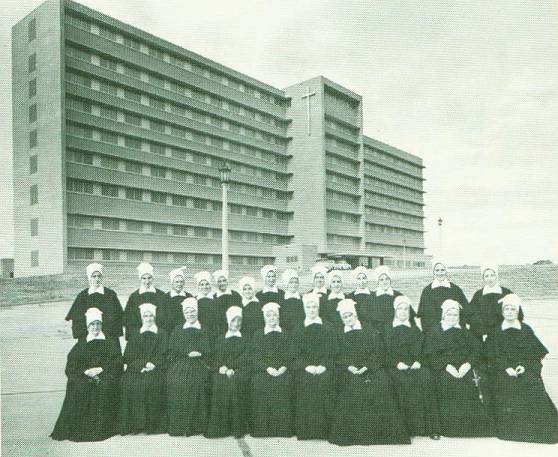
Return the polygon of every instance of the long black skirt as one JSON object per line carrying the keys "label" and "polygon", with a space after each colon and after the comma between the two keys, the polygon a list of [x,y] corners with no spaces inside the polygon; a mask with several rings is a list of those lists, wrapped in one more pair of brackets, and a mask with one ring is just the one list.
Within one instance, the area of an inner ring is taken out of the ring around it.
{"label": "long black skirt", "polygon": [[168,433],[172,436],[191,436],[205,433],[207,424],[209,407],[209,369],[199,360],[179,360],[170,367],[167,374],[168,420]]}
{"label": "long black skirt", "polygon": [[433,376],[428,368],[402,370],[394,369],[390,370],[390,374],[398,397],[400,410],[406,424],[408,432],[412,436],[428,436],[440,433],[439,415]]}
{"label": "long black skirt", "polygon": [[494,381],[493,395],[494,399],[493,409],[495,414],[496,437],[505,440],[541,443],[558,443],[558,414],[555,406],[546,391],[542,380],[537,374],[525,373],[517,378],[499,373],[493,377]]}
{"label": "long black skirt", "polygon": [[305,371],[300,372],[297,377],[296,390],[296,404],[295,423],[296,435],[299,440],[315,439],[327,439],[329,435],[330,424],[335,406],[336,395],[335,388],[335,377],[333,371],[329,370],[319,375],[313,375]]}
{"label": "long black skirt", "polygon": [[390,378],[384,370],[378,370],[373,373],[366,373],[362,375],[344,374],[341,380],[337,406],[331,427],[329,442],[340,445],[372,445],[395,444],[411,444],[410,438],[404,421],[399,410],[398,404]]}
{"label": "long black skirt", "polygon": [[144,432],[150,434],[166,432],[166,420],[165,373],[155,368],[153,371],[141,373],[133,373],[128,371],[121,377],[121,395],[120,434],[126,434]]}
{"label": "long black skirt", "polygon": [[67,440],[79,442],[88,441],[101,441],[117,434],[117,421],[119,406],[118,382],[110,377],[100,377],[100,381],[96,382],[84,375],[77,379],[68,380],[66,394],[61,411],[51,436],[54,440]]}
{"label": "long black skirt", "polygon": [[475,385],[473,371],[472,369],[462,378],[455,378],[445,371],[441,372],[436,379],[436,387],[440,416],[440,434],[447,437],[485,437],[494,436],[491,418],[489,416],[483,393],[486,389],[486,385],[480,385],[481,390]]}
{"label": "long black skirt", "polygon": [[210,414],[207,429],[205,436],[211,438],[232,436],[239,438],[245,435],[247,431],[247,426],[248,406],[247,402],[248,390],[247,386],[248,380],[242,373],[237,371],[231,378],[215,372],[212,376],[212,384]]}
{"label": "long black skirt", "polygon": [[255,437],[291,437],[295,435],[294,424],[294,399],[293,378],[291,373],[288,371],[285,373],[276,377],[270,375],[266,372],[257,373],[253,375],[251,383],[250,395],[251,401],[250,434]]}

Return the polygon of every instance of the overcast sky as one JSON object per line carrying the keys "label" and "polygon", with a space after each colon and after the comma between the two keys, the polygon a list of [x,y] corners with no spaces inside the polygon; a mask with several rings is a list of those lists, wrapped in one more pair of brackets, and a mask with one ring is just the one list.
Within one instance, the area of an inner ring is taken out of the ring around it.
{"label": "overcast sky", "polygon": [[[422,157],[426,168],[425,222],[427,253],[438,255],[437,218],[443,217],[443,254],[450,264],[521,263],[548,258],[558,261],[558,2],[501,0],[456,2],[452,1],[412,1],[284,0],[280,1],[150,0],[86,0],[82,3],[272,85],[281,88],[320,74],[364,96],[364,134]],[[10,54],[11,26],[42,2],[35,0],[4,0],[0,28],[0,100],[0,150],[4,166],[0,171],[0,257],[10,253],[12,247],[11,230],[11,59]]]}

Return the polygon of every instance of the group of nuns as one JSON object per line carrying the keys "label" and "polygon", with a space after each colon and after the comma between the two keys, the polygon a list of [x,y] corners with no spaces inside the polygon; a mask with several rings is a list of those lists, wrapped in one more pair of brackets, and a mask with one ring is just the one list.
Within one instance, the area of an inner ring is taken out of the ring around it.
{"label": "group of nuns", "polygon": [[[361,266],[352,270],[357,287],[350,293],[344,292],[342,272],[312,267],[313,290],[301,294],[298,272],[289,268],[281,275],[284,289],[278,287],[278,269],[272,264],[260,269],[264,287],[256,292],[255,278],[246,276],[238,281],[238,292],[230,289],[227,271],[195,273],[197,292],[193,295],[185,291],[185,267],[170,272],[170,290],[166,293],[153,286],[153,266],[143,262],[137,267],[140,283],[123,310],[115,292],[103,285],[103,266],[95,262],[86,268],[90,286],[78,294],[66,318],[72,325],[72,334],[78,341],[67,356],[67,388],[63,406],[51,437],[56,440],[89,441],[103,440],[114,435],[167,433],[172,436],[238,437],[296,437],[301,440],[325,440],[338,445],[410,444],[412,436],[447,437],[496,437],[506,440],[546,443],[558,443],[558,413],[541,379],[542,360],[548,352],[524,319],[520,297],[499,284],[497,266],[481,267],[482,286],[468,302],[461,288],[449,281],[445,264],[433,262],[433,281],[424,288],[417,306],[391,286],[392,272],[383,265],[375,270],[377,289],[369,289],[370,271]],[[122,354],[120,339],[123,335],[127,343]]]}

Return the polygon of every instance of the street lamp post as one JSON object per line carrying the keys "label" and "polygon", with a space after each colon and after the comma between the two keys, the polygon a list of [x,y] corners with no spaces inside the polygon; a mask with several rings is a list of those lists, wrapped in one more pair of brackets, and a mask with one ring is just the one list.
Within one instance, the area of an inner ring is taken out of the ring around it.
{"label": "street lamp post", "polygon": [[403,269],[406,269],[407,265],[407,252],[406,254],[407,241],[405,237],[403,240]]}
{"label": "street lamp post", "polygon": [[439,242],[438,257],[441,258],[443,257],[442,230],[443,219],[440,217],[437,222],[438,222],[438,226],[439,228],[438,232]]}
{"label": "street lamp post", "polygon": [[229,256],[228,233],[228,185],[230,178],[231,169],[225,161],[223,165],[219,170],[222,192],[222,269],[227,272],[229,271]]}

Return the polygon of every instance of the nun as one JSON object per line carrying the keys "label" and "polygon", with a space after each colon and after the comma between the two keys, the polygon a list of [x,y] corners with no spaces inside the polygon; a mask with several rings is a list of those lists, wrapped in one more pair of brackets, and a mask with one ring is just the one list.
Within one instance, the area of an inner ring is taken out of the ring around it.
{"label": "nun", "polygon": [[496,436],[503,440],[543,443],[558,443],[558,414],[555,406],[547,393],[541,376],[542,362],[548,351],[535,334],[530,326],[520,320],[521,300],[516,294],[508,294],[500,300],[503,316],[503,320],[490,335],[487,340],[487,350],[490,367],[492,373],[493,407],[495,422]]}
{"label": "nun", "polygon": [[386,350],[386,367],[393,381],[399,400],[400,408],[408,430],[411,436],[429,436],[433,439],[439,439],[439,431],[437,403],[432,374],[424,362],[422,354],[423,340],[423,335],[420,329],[412,323],[411,312],[412,308],[410,300],[405,295],[398,295],[393,301],[394,317],[391,323],[387,324],[383,333]]}
{"label": "nun", "polygon": [[432,282],[423,289],[419,300],[417,316],[420,320],[422,330],[427,333],[432,329],[438,327],[441,320],[441,306],[447,300],[453,300],[459,303],[462,310],[461,323],[463,326],[469,322],[469,304],[461,288],[455,284],[449,281],[448,276],[447,269],[444,263],[437,261],[433,263],[433,270],[434,278]]}
{"label": "nun", "polygon": [[410,444],[410,438],[399,409],[392,383],[384,367],[384,347],[379,333],[373,328],[365,323],[361,323],[355,308],[356,303],[351,298],[339,301],[338,310],[344,323],[344,327],[341,333],[337,359],[338,379],[339,388],[336,408],[333,417],[329,437],[330,442],[337,445]]}
{"label": "nun", "polygon": [[164,329],[169,336],[177,325],[181,325],[184,323],[181,304],[184,299],[193,296],[184,289],[185,283],[185,271],[186,267],[180,267],[169,272],[170,285],[170,289],[167,293],[166,299],[168,304],[166,315],[161,323],[160,327]]}
{"label": "nun", "polygon": [[247,423],[248,405],[247,401],[249,376],[248,353],[248,340],[241,334],[243,309],[237,306],[227,308],[226,315],[228,329],[224,335],[220,335],[217,339],[211,364],[213,370],[211,383],[212,390],[209,422],[205,436],[209,438],[214,438],[232,436],[238,438],[244,436],[247,431]]}
{"label": "nun", "polygon": [[294,398],[293,375],[294,349],[291,335],[281,328],[279,320],[279,303],[268,302],[262,308],[265,325],[263,329],[255,332],[250,342],[250,359],[252,363],[252,375],[250,389],[251,414],[250,421],[250,434],[254,437],[291,437],[295,435],[294,424]]}
{"label": "nun", "polygon": [[166,363],[168,337],[167,332],[155,324],[157,310],[155,305],[148,303],[144,303],[139,306],[142,322],[142,326],[137,334],[132,335],[125,348],[123,359],[126,369],[121,381],[121,403],[120,426],[122,435],[144,432],[148,434],[165,433],[166,417],[165,399]]}
{"label": "nun", "polygon": [[96,308],[88,308],[85,314],[85,320],[88,332],[85,338],[79,339],[68,355],[66,367],[67,384],[65,397],[61,411],[51,436],[53,440],[88,441],[99,441],[107,439],[117,433],[117,423],[114,419],[118,417],[119,403],[119,380],[122,373],[122,360],[120,348],[115,340],[105,336],[102,329],[103,312]]}
{"label": "nun", "polygon": [[282,328],[289,331],[302,326],[305,316],[302,298],[299,290],[300,288],[300,283],[299,276],[296,270],[292,269],[286,269],[282,275],[282,280],[285,290],[283,301],[280,312]]}
{"label": "nun", "polygon": [[212,289],[212,276],[210,272],[206,271],[202,271],[195,274],[194,278],[197,288],[197,292],[195,296],[197,300],[198,308],[197,312],[199,320],[204,329],[208,334],[212,344],[216,337],[224,332],[225,324],[225,319],[224,315],[218,307],[215,299],[215,295]]}
{"label": "nun", "polygon": [[[153,286],[153,268],[149,263],[143,262],[136,267],[140,282],[140,287],[129,296],[124,313],[124,323],[126,340],[129,340],[131,336],[137,334],[142,325],[141,314],[140,316],[139,306],[144,303],[151,303],[157,307],[160,321],[164,321],[167,311],[168,296],[161,290]],[[157,325],[161,326],[161,323],[157,321]]]}
{"label": "nun", "polygon": [[[394,302],[397,297],[404,295],[400,292],[393,289],[391,284],[392,280],[392,271],[386,266],[379,266],[374,271],[378,288],[372,294],[372,305],[368,315],[369,323],[382,333],[387,325],[391,325],[394,319]],[[409,322],[414,326],[414,319],[415,315],[414,310],[410,307],[410,317]]]}
{"label": "nun", "polygon": [[457,301],[449,299],[444,301],[441,308],[442,321],[426,335],[424,349],[424,361],[431,370],[435,380],[440,416],[440,434],[447,437],[482,437],[493,436],[491,423],[485,403],[486,385],[483,372],[479,362],[481,347],[480,342],[464,327],[460,323],[460,315],[461,305]]}
{"label": "nun", "polygon": [[232,306],[239,306],[241,302],[241,297],[238,292],[230,289],[229,284],[229,276],[227,272],[223,270],[216,270],[212,276],[217,288],[214,295],[214,298],[219,304],[218,308],[226,310]]}
{"label": "nun", "polygon": [[273,302],[278,304],[282,303],[284,296],[284,291],[277,287],[277,267],[274,265],[266,265],[261,268],[260,272],[264,285],[262,289],[255,294],[262,306],[269,302]]}
{"label": "nun", "polygon": [[211,346],[208,332],[203,328],[198,319],[198,302],[196,298],[188,297],[182,303],[185,323],[174,330],[170,338],[168,350],[168,367],[167,380],[168,402],[168,433],[172,436],[191,436],[205,433],[207,424],[209,408],[209,392],[210,368],[208,364],[211,356]]}
{"label": "nun", "polygon": [[327,439],[329,435],[329,427],[336,399],[334,366],[337,348],[337,336],[333,324],[323,321],[319,314],[320,298],[318,294],[310,293],[303,296],[305,318],[302,325],[296,329],[293,338],[295,345],[295,372],[296,394],[295,428],[297,438],[301,440],[316,439]]}
{"label": "nun", "polygon": [[122,307],[115,291],[103,285],[103,265],[96,263],[91,263],[86,268],[86,272],[89,283],[89,287],[81,291],[75,299],[65,319],[67,321],[72,321],[72,336],[76,339],[85,339],[89,333],[85,315],[88,309],[93,308],[97,308],[103,313],[104,319],[103,332],[107,338],[113,339],[118,342],[119,337],[123,336],[122,322],[123,312]]}
{"label": "nun", "polygon": [[[497,265],[486,265],[481,267],[480,273],[483,283],[483,287],[475,292],[470,303],[471,312],[470,327],[472,334],[484,342],[489,335],[494,332],[503,321],[501,304],[499,302],[503,297],[512,293],[510,289],[500,286],[498,278],[498,269]],[[519,321],[523,321],[524,315],[520,307],[518,317]]]}
{"label": "nun", "polygon": [[339,329],[343,327],[343,322],[337,311],[337,306],[340,301],[346,298],[343,288],[343,275],[341,271],[337,270],[333,270],[328,273],[328,282],[330,291],[325,300],[321,300],[320,309],[320,315],[324,321],[328,322],[334,326],[334,328]]}
{"label": "nun", "polygon": [[369,274],[367,269],[363,266],[358,266],[353,271],[353,277],[356,283],[356,289],[348,294],[348,298],[349,298],[355,301],[355,307],[359,317],[362,322],[368,322],[368,317],[370,314],[370,310],[372,306],[372,294],[368,286],[369,280]]}
{"label": "nun", "polygon": [[249,340],[256,330],[260,330],[264,328],[264,321],[261,308],[261,305],[258,299],[255,295],[255,279],[251,276],[243,276],[238,283],[238,290],[240,291],[242,299],[241,303],[241,307],[243,311],[242,318],[242,334]]}
{"label": "nun", "polygon": [[312,289],[308,292],[316,294],[320,296],[320,306],[325,301],[330,292],[330,291],[327,287],[326,283],[328,275],[328,270],[325,266],[321,264],[316,264],[311,269]]}

